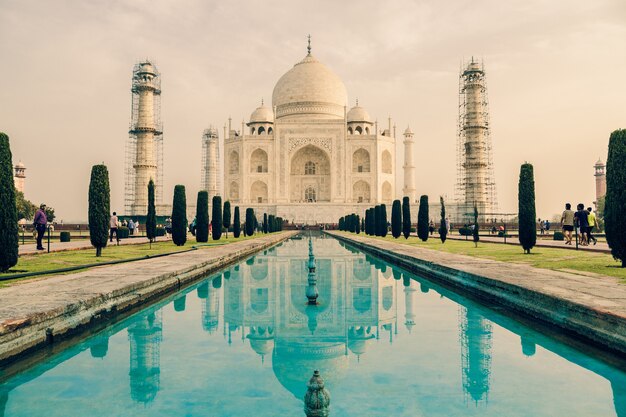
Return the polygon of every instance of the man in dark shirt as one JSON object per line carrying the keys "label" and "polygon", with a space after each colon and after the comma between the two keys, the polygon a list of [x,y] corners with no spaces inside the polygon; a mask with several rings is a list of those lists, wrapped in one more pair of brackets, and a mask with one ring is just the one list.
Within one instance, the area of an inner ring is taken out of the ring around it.
{"label": "man in dark shirt", "polygon": [[46,206],[45,204],[41,204],[39,209],[36,213],[33,222],[34,226],[37,233],[37,250],[45,250],[42,244],[42,240],[46,229],[47,221],[47,217],[45,212]]}
{"label": "man in dark shirt", "polygon": [[577,205],[577,210],[574,215],[580,235],[580,239],[581,245],[586,246],[588,245],[587,240],[586,233],[588,226],[588,213],[583,204],[582,203]]}

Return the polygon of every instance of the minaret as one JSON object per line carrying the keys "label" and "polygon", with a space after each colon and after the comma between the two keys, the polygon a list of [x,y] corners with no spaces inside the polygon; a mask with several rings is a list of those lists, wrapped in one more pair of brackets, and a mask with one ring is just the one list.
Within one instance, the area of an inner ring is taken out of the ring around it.
{"label": "minaret", "polygon": [[408,196],[411,203],[417,202],[415,183],[415,167],[413,161],[413,146],[414,142],[413,137],[413,133],[408,126],[404,133],[404,164],[403,168],[404,172],[404,185],[403,192],[404,196]]}
{"label": "minaret", "polygon": [[204,131],[202,139],[202,174],[201,189],[208,191],[210,198],[219,194],[218,189],[218,162],[219,158],[218,143],[218,130],[211,126]]}
{"label": "minaret", "polygon": [[486,76],[483,65],[476,62],[472,59],[460,73],[459,90],[458,149],[458,176],[457,189],[459,202],[460,216],[474,211],[472,207],[476,206],[480,215],[494,213],[497,209],[497,201],[492,158]]}
{"label": "minaret", "polygon": [[161,201],[161,193],[162,185],[159,176],[160,166],[160,155],[159,148],[162,138],[162,130],[160,126],[160,74],[154,65],[147,60],[134,66],[132,84],[133,102],[130,131],[130,143],[127,155],[126,206],[131,215],[142,215],[146,213],[148,201],[148,183],[152,179],[155,183],[157,201]]}
{"label": "minaret", "polygon": [[24,165],[21,161],[15,165],[14,170],[14,182],[16,191],[24,193],[25,185],[25,177],[26,179],[25,172],[26,169]]}
{"label": "minaret", "polygon": [[600,198],[604,197],[606,193],[606,165],[599,158],[594,166],[595,172],[594,174],[596,182],[596,198],[594,202],[597,211],[598,206],[598,202]]}

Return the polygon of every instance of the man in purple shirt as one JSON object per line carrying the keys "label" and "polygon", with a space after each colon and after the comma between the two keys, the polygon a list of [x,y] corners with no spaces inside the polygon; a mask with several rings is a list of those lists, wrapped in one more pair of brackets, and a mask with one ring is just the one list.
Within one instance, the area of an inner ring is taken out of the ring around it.
{"label": "man in purple shirt", "polygon": [[47,217],[45,213],[46,206],[45,204],[41,204],[34,217],[33,223],[36,231],[37,231],[37,250],[45,250],[42,244],[42,240],[45,233],[47,222]]}

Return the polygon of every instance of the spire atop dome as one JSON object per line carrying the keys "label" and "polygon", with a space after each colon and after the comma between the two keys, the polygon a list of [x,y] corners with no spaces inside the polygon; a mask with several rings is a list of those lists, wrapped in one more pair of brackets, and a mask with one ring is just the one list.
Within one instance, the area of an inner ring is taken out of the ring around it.
{"label": "spire atop dome", "polygon": [[311,53],[311,36],[309,33],[308,38],[308,45],[307,47],[308,55],[312,54]]}
{"label": "spire atop dome", "polygon": [[261,106],[264,106],[264,98],[262,98],[261,101]]}

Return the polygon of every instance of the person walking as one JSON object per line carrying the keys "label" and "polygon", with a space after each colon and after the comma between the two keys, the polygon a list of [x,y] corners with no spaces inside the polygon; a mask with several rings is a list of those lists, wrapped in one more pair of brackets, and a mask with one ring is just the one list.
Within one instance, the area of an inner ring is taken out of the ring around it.
{"label": "person walking", "polygon": [[592,208],[588,207],[587,209],[588,213],[587,219],[588,223],[587,234],[587,240],[589,244],[592,240],[594,245],[596,245],[597,241],[597,240],[591,233],[593,230],[597,225],[597,221],[595,213],[592,212]]}
{"label": "person walking", "polygon": [[135,223],[135,231],[136,235],[140,236],[140,224],[138,220]]}
{"label": "person walking", "polygon": [[129,233],[130,235],[134,235],[135,224],[131,217],[128,223]]}
{"label": "person walking", "polygon": [[538,219],[540,231],[540,235],[544,235],[545,231],[545,221]]}
{"label": "person walking", "polygon": [[44,250],[42,243],[43,236],[46,230],[47,222],[47,217],[45,211],[46,205],[42,203],[36,213],[34,217],[33,224],[37,234],[36,237],[37,246],[36,250]]}
{"label": "person walking", "polygon": [[111,217],[110,218],[110,242],[113,242],[113,236],[115,233],[117,245],[118,244],[119,246],[119,238],[118,229],[119,223],[118,218],[116,214],[116,212],[113,212]]}
{"label": "person walking", "polygon": [[549,235],[550,227],[551,225],[549,220],[545,220],[545,226],[546,234]]}
{"label": "person walking", "polygon": [[580,203],[577,206],[577,210],[575,214],[576,223],[577,229],[580,234],[580,241],[582,246],[588,246],[588,243],[586,234],[588,227],[588,212],[589,211],[585,210],[584,204]]}
{"label": "person walking", "polygon": [[429,232],[431,236],[433,235],[435,228],[435,224],[433,220],[431,219],[429,223]]}
{"label": "person walking", "polygon": [[566,239],[565,244],[572,245],[572,232],[574,229],[574,213],[571,209],[571,204],[566,202],[565,209],[562,214],[561,221],[562,229],[564,233]]}

